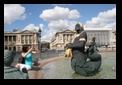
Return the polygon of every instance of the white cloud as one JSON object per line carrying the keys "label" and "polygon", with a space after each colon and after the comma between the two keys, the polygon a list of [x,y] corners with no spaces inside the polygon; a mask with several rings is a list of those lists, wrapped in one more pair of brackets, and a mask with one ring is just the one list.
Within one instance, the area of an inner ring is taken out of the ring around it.
{"label": "white cloud", "polygon": [[24,20],[26,17],[25,13],[24,15],[25,9],[25,8],[18,4],[4,4],[4,26],[10,25],[11,23],[18,19]]}
{"label": "white cloud", "polygon": [[57,31],[58,30],[53,30],[49,29],[51,30],[46,30],[42,31],[46,34],[45,35],[41,37],[41,41],[45,41],[50,42],[50,41],[54,36]]}
{"label": "white cloud", "polygon": [[57,20],[55,21],[51,21],[48,25],[49,28],[57,30],[62,29],[66,30],[67,29],[73,29],[75,24],[76,24],[76,21],[62,20]]}
{"label": "white cloud", "polygon": [[44,25],[42,24],[41,24],[39,26],[43,32]]}
{"label": "white cloud", "polygon": [[44,28],[43,33],[46,35],[42,36],[41,40],[42,38],[42,41],[46,41],[50,42],[50,40],[54,37],[56,32],[60,29],[64,30],[68,29],[73,30],[75,25],[77,22],[76,21],[62,20],[58,20],[56,21],[52,21],[48,24],[48,28],[51,28],[49,30],[45,29]]}
{"label": "white cloud", "polygon": [[60,29],[66,30],[67,29],[73,30],[76,23],[77,22],[72,20],[75,19],[76,19],[80,17],[80,13],[75,9],[73,10],[69,10],[69,8],[59,7],[60,6],[55,6],[54,9],[51,9],[45,10],[41,13],[39,17],[43,19],[44,20],[49,22],[48,27],[49,29],[48,30],[46,29],[43,30],[43,33],[46,35],[42,36],[41,40],[42,39],[44,41],[49,41],[54,37],[56,32]]}
{"label": "white cloud", "polygon": [[30,24],[26,26],[23,30],[30,30],[30,31],[35,29],[38,30],[39,30],[39,27],[34,25],[35,24]]}
{"label": "white cloud", "polygon": [[27,15],[26,14],[22,14],[22,15],[18,17],[18,19],[22,20],[26,20],[25,19]]}
{"label": "white cloud", "polygon": [[26,26],[23,30],[30,30],[30,31],[34,30],[34,29],[38,31],[39,29],[40,27],[42,31],[44,26],[45,25],[41,24],[38,26],[33,25],[35,24],[30,24]]}
{"label": "white cloud", "polygon": [[116,22],[112,22],[112,23],[106,25],[105,27],[108,28],[116,29]]}
{"label": "white cloud", "polygon": [[69,13],[69,14],[68,18],[71,19],[81,18],[80,17],[80,13],[75,9],[76,10],[71,10]]}
{"label": "white cloud", "polygon": [[112,9],[107,11],[101,12],[99,13],[97,17],[93,17],[92,20],[86,21],[85,27],[88,28],[107,28],[105,29],[111,28],[115,30],[116,28],[116,7]]}
{"label": "white cloud", "polygon": [[[42,32],[47,35],[42,36],[42,40],[46,41],[50,41],[55,35],[56,32],[60,29],[66,30],[67,29],[73,30],[75,25],[77,22],[70,19],[75,19],[80,17],[80,13],[75,9],[74,10],[70,10],[67,8],[59,7],[57,6],[53,9],[45,10],[41,13],[43,14],[40,14],[40,18],[44,19],[44,20],[49,22],[48,26],[49,30],[46,30],[46,29]],[[103,30],[108,29],[110,30],[111,28],[116,29],[116,7],[114,8],[111,10],[110,10],[103,12],[98,13],[98,16],[97,17],[93,17],[91,20],[87,21],[86,20],[86,24],[84,24],[84,26],[86,30],[90,29],[91,31],[91,29],[95,30],[96,29],[100,30],[103,29]]]}
{"label": "white cloud", "polygon": [[68,28],[68,20],[57,20],[55,21],[51,21],[48,25],[49,28],[54,29],[64,29]]}
{"label": "white cloud", "polygon": [[63,19],[75,19],[80,17],[80,13],[75,9],[73,10],[69,10],[69,8],[66,8],[57,6],[55,7],[53,8],[55,9],[48,9],[43,11],[42,14],[41,13],[39,17],[45,20],[46,21],[58,20]]}

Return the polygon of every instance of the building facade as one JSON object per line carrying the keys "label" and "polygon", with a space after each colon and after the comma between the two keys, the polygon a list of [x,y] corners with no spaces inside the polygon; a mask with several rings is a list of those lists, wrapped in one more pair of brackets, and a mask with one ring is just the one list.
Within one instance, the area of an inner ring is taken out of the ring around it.
{"label": "building facade", "polygon": [[59,30],[55,35],[55,37],[51,40],[50,45],[50,49],[60,50],[64,50],[64,46],[66,42],[71,42],[72,43],[75,36],[75,34],[76,32],[69,30],[64,30],[66,31]]}
{"label": "building facade", "polygon": [[[55,35],[55,37],[51,40],[50,45],[50,49],[60,50],[64,50],[64,46],[66,42],[71,42],[72,43],[76,34],[76,32],[71,30],[63,30],[65,31],[59,30]],[[87,41],[89,41],[94,35],[96,37],[96,41],[97,45],[111,45],[113,41],[112,40],[112,30],[85,30],[87,34]]]}
{"label": "building facade", "polygon": [[112,43],[114,48],[115,46],[116,48],[116,31],[115,31],[113,32],[112,33],[112,39],[113,43]]}
{"label": "building facade", "polygon": [[17,51],[22,51],[22,46],[25,45],[30,45],[34,44],[38,49],[39,44],[38,41],[39,33],[35,30],[31,31],[27,30],[22,31],[20,30],[13,32],[4,32],[4,49],[10,50],[14,51],[12,50]]}
{"label": "building facade", "polygon": [[99,47],[100,44],[101,46],[104,45],[102,46],[107,45],[111,45],[112,43],[112,30],[86,30],[87,34],[87,38],[89,41],[92,37],[93,36],[97,37],[96,38],[96,43]]}

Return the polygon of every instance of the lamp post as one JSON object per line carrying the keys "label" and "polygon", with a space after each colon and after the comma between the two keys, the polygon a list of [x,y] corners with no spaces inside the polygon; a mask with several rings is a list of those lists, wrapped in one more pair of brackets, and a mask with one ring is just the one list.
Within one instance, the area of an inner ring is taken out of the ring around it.
{"label": "lamp post", "polygon": [[40,27],[38,31],[39,35],[39,39],[38,40],[40,39],[39,44],[39,48],[38,48],[40,51],[40,58],[41,56],[41,42],[40,44],[41,40],[41,33],[42,31]]}

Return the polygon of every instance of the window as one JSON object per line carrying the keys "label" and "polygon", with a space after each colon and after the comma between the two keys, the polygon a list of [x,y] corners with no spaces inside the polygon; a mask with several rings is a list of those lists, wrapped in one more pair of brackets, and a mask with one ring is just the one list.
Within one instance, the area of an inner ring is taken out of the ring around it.
{"label": "window", "polygon": [[8,41],[8,37],[6,35],[5,37],[5,41]]}
{"label": "window", "polygon": [[10,52],[11,51],[11,47],[9,47]]}
{"label": "window", "polygon": [[24,44],[24,40],[22,40],[22,44]]}
{"label": "window", "polygon": [[16,36],[13,36],[13,41],[16,41]]}
{"label": "window", "polygon": [[32,40],[29,40],[29,44],[32,44]]}
{"label": "window", "polygon": [[20,51],[20,47],[18,47],[18,51]]}
{"label": "window", "polygon": [[28,40],[26,40],[26,44],[28,44]]}
{"label": "window", "polygon": [[9,39],[9,41],[12,41],[12,36],[10,36]]}

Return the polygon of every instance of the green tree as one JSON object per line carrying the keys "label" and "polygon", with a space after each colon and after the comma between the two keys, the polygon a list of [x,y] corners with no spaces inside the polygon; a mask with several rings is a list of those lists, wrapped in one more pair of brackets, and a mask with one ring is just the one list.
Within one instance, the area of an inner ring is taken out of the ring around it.
{"label": "green tree", "polygon": [[47,48],[50,49],[50,43],[47,43]]}

